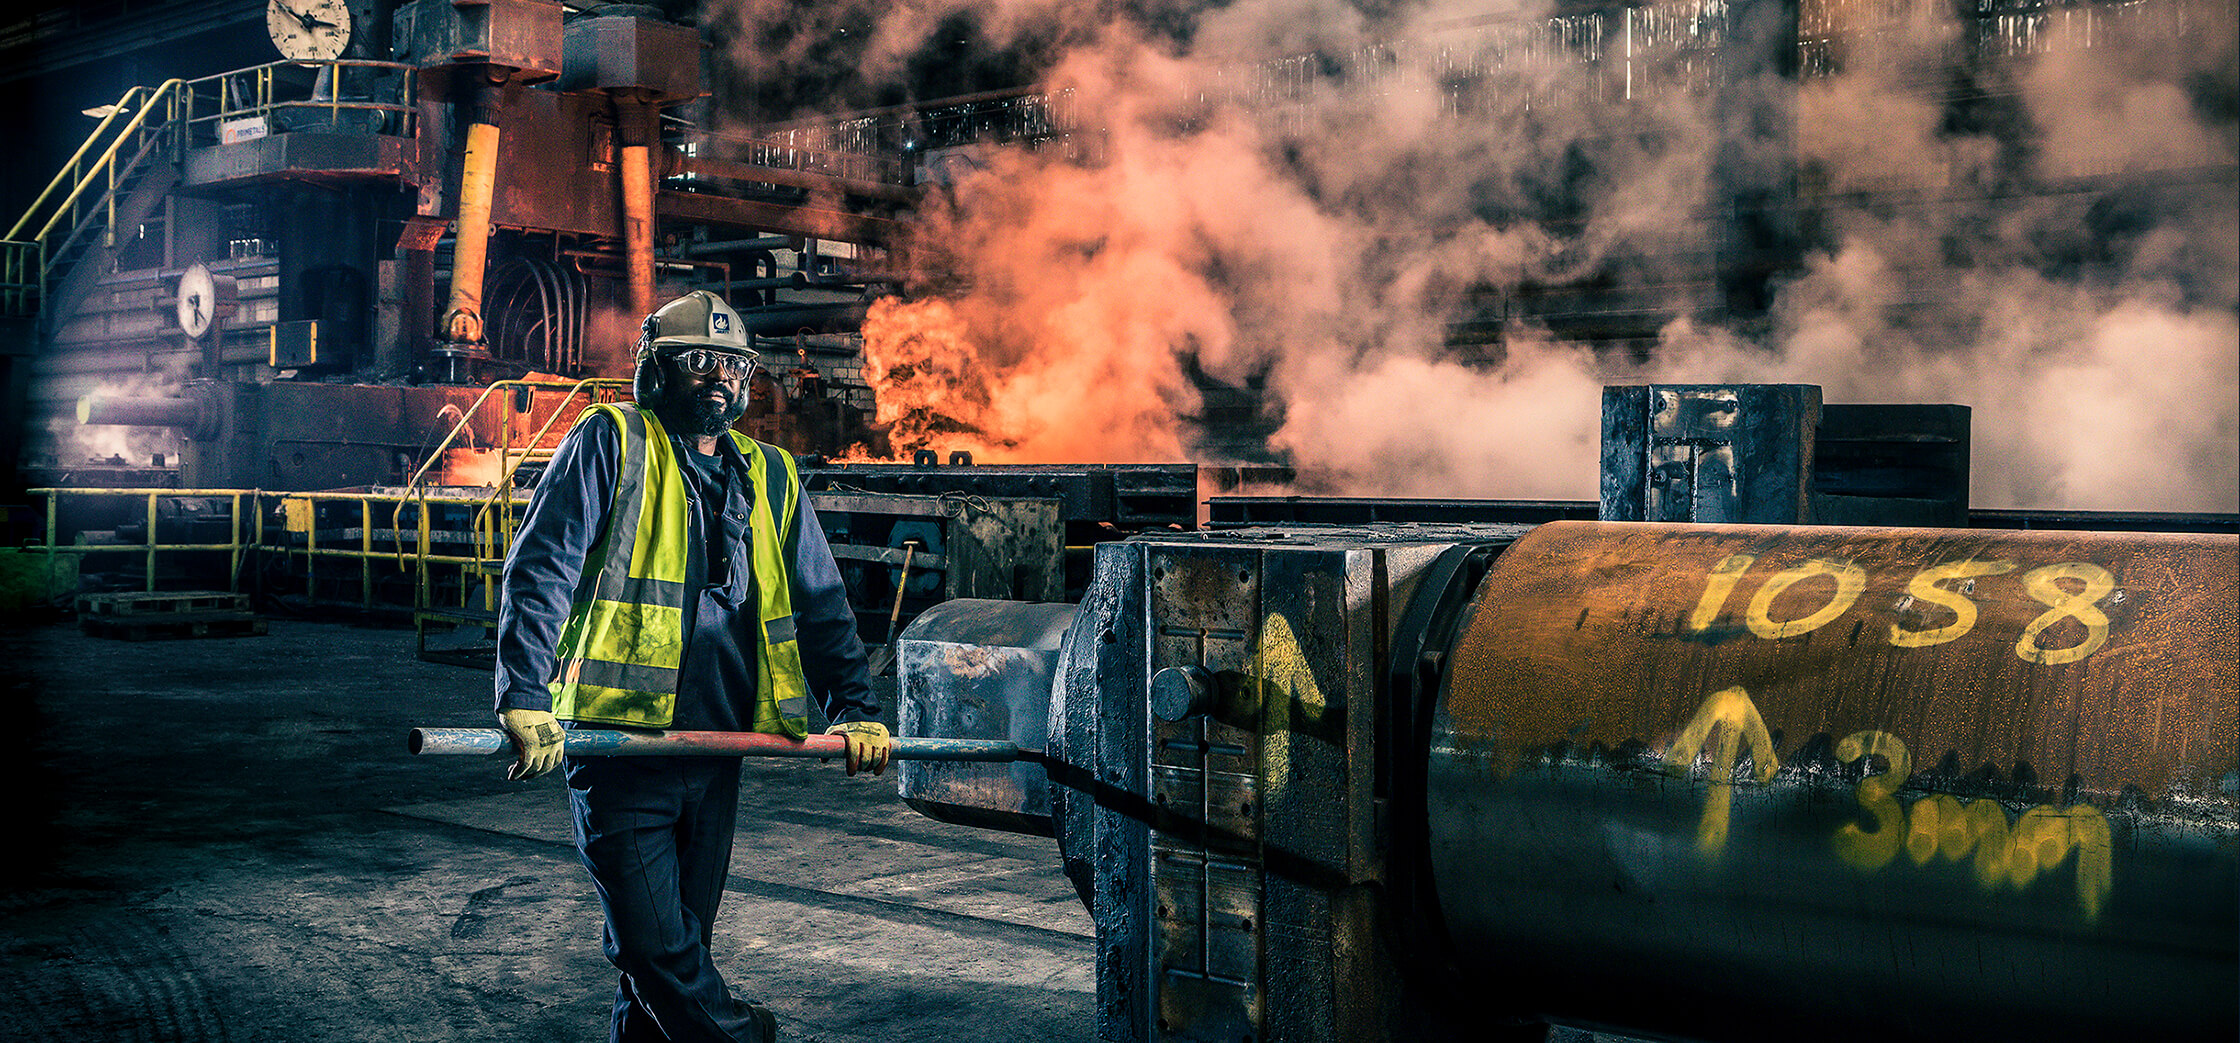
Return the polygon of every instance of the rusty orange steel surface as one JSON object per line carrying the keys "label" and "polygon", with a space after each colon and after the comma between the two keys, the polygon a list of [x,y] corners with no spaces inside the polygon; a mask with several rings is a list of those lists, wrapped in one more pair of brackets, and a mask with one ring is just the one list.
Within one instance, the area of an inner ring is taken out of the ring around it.
{"label": "rusty orange steel surface", "polygon": [[[2074,786],[2076,798],[2100,803],[2133,786],[2150,798],[2209,796],[2240,761],[2236,690],[2240,540],[2224,535],[1555,523],[1520,539],[1486,580],[1456,651],[1446,707],[1461,742],[1480,742],[1496,767],[1547,744],[1645,743],[1652,754],[1671,757],[1676,741],[1709,739],[1700,721],[1736,717],[1724,734],[1765,771],[1764,742],[1785,756],[1810,737],[1876,734],[1898,738],[1914,772],[1956,759],[1959,771],[2027,769],[2043,786]],[[1746,709],[1764,722],[1765,741],[1740,725]]]}
{"label": "rusty orange steel surface", "polygon": [[2240,890],[2240,716],[2236,710],[2240,538],[2214,535],[1735,526],[1565,522],[1536,528],[1503,553],[1472,598],[1435,715],[1427,769],[1429,862],[1442,920],[1464,979],[1498,985],[1504,1002],[1552,1020],[1581,1020],[1677,1038],[1863,1040],[2233,1038]]}

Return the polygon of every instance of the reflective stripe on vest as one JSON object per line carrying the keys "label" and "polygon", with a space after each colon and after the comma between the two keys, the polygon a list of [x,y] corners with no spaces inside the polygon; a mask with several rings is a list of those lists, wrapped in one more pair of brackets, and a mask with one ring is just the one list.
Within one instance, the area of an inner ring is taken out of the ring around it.
{"label": "reflective stripe on vest", "polygon": [[[575,603],[558,639],[556,677],[549,683],[555,715],[564,720],[661,729],[672,724],[683,648],[689,509],[679,461],[660,422],[650,414],[628,405],[602,404],[584,411],[608,416],[621,434],[614,495],[603,534],[586,559],[585,573],[592,580]],[[754,730],[800,736],[806,734],[807,682],[794,629],[784,534],[797,523],[800,482],[792,455],[731,432],[751,480],[751,571],[761,628]]]}

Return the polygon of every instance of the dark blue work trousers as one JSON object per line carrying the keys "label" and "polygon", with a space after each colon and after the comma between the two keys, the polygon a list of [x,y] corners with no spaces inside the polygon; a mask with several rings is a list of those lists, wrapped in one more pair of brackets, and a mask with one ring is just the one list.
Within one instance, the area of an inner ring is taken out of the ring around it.
{"label": "dark blue work trousers", "polygon": [[605,909],[604,952],[621,973],[609,1030],[611,1043],[766,1043],[746,1004],[732,995],[710,957],[712,926],[728,872],[738,800],[740,760],[720,757],[567,757],[565,767],[577,846]]}

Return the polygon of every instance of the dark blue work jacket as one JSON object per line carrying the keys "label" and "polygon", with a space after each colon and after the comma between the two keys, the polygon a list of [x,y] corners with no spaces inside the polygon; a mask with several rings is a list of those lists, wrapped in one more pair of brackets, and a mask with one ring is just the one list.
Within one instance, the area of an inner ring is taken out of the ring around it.
{"label": "dark blue work jacket", "polygon": [[[496,708],[550,709],[555,645],[578,589],[586,557],[597,543],[614,494],[620,434],[603,418],[577,425],[563,440],[536,487],[504,568],[497,641]],[[688,582],[699,594],[687,602],[685,641],[673,729],[743,731],[752,728],[757,694],[757,597],[752,585],[747,498],[751,491],[743,459],[729,438],[720,439],[718,456],[700,456],[683,438],[671,438],[684,469],[690,504]],[[788,555],[799,644],[811,694],[833,722],[876,719],[881,711],[868,683],[866,657],[835,561],[808,498],[804,493]]]}

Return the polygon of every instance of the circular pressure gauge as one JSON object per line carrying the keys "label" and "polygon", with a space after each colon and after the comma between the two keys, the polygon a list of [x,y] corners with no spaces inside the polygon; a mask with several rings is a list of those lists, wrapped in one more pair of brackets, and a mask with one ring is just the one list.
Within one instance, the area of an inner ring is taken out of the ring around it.
{"label": "circular pressure gauge", "polygon": [[236,285],[232,276],[215,276],[207,266],[198,262],[181,273],[175,297],[176,317],[180,328],[189,338],[200,339],[215,327],[221,313],[231,313]]}
{"label": "circular pressure gauge", "polygon": [[339,57],[349,41],[351,29],[350,12],[343,0],[268,0],[266,11],[268,32],[279,53],[285,58],[299,62],[328,61]]}

